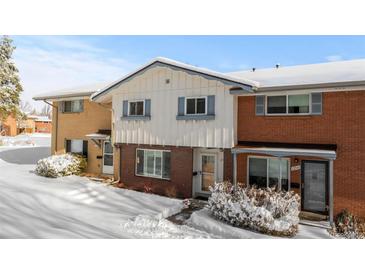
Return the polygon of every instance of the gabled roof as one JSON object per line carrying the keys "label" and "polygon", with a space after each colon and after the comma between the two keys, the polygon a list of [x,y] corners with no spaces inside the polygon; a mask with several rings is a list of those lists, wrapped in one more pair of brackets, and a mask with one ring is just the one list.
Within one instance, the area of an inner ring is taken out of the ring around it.
{"label": "gabled roof", "polygon": [[259,90],[279,89],[280,88],[285,87],[316,86],[345,86],[361,84],[365,84],[365,58],[356,60],[332,62],[313,64],[282,67],[276,68],[257,69],[254,71],[240,71],[227,73],[227,75],[238,78],[251,79],[259,83]]}
{"label": "gabled roof", "polygon": [[95,92],[96,92],[107,85],[107,83],[99,83],[91,85],[77,87],[66,89],[58,90],[45,93],[37,95],[38,96],[33,97],[33,100],[48,100],[65,98],[80,97],[89,96]]}
{"label": "gabled roof", "polygon": [[127,81],[149,69],[156,66],[163,66],[178,70],[181,70],[191,74],[199,75],[209,79],[219,80],[230,85],[242,88],[244,90],[247,92],[253,92],[253,89],[259,84],[254,81],[248,80],[242,77],[238,77],[232,76],[226,74],[203,68],[183,63],[177,61],[162,57],[157,57],[148,63],[144,65],[136,70],[126,75],[95,93],[91,96],[91,100],[95,100],[100,97],[105,95],[109,92],[115,87],[126,81]]}

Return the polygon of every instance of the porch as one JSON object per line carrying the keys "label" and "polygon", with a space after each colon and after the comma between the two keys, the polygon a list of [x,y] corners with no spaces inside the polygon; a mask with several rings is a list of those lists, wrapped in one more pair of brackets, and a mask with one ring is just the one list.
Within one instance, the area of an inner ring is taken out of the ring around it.
{"label": "porch", "polygon": [[302,216],[308,216],[317,221],[323,221],[325,218],[331,225],[333,221],[333,163],[336,158],[336,145],[279,144],[271,143],[265,143],[245,144],[241,143],[236,147],[232,149],[233,181],[235,185],[239,182],[248,185],[256,185],[260,187],[276,187],[281,190],[292,190],[301,196],[301,204]]}

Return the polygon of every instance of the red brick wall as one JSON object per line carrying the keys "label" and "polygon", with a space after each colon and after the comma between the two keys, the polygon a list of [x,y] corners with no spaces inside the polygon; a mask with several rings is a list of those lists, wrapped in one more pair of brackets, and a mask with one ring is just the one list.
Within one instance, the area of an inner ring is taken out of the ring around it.
{"label": "red brick wall", "polygon": [[[239,97],[238,102],[238,141],[292,142],[293,143],[310,143],[337,144],[337,158],[334,162],[334,205],[336,213],[345,207],[361,216],[365,216],[365,91],[354,91],[350,92],[337,92],[323,93],[323,115],[317,116],[255,116],[255,97]],[[238,168],[238,177],[240,181],[246,181],[246,171],[247,167],[243,155],[239,157]]]}
{"label": "red brick wall", "polygon": [[[192,196],[192,183],[193,161],[193,148],[158,146],[131,145],[121,144],[121,183],[125,185],[126,188],[142,191],[147,187],[151,189],[151,192],[161,195],[172,197],[187,198]],[[136,148],[160,149],[171,150],[171,176],[170,180],[159,179],[135,175],[135,170]]]}

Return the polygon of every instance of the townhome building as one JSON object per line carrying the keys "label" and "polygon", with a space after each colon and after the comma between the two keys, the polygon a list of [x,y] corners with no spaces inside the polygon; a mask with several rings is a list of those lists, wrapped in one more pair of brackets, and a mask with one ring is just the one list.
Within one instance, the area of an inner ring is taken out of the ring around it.
{"label": "townhome building", "polygon": [[364,163],[365,159],[364,84],[365,60],[360,60],[308,65],[246,71],[223,74],[199,68],[162,58],[158,58],[145,66],[101,90],[91,97],[94,102],[113,103],[113,141],[118,148],[119,162],[114,165],[119,167],[120,181],[129,187],[141,190],[146,189],[165,195],[184,197],[209,195],[209,188],[215,181],[228,180],[245,185],[255,185],[259,187],[276,187],[283,190],[295,190],[301,197],[303,211],[317,213],[332,221],[335,213],[347,208],[360,215],[365,215],[365,200]]}
{"label": "townhome building", "polygon": [[[157,58],[112,83],[103,86],[99,89],[76,90],[46,95],[35,99],[51,101],[58,110],[53,116],[52,139],[52,149],[53,153],[74,152],[87,147],[90,172],[110,174],[126,188],[179,198],[200,197],[205,198],[210,195],[209,188],[214,182],[226,180],[243,186],[272,187],[286,191],[291,190],[301,195],[301,211],[332,222],[335,215],[344,208],[365,217],[365,60],[357,60],[305,65],[222,73],[182,63],[166,58]],[[70,114],[68,110],[81,109],[77,102],[81,97],[84,111]],[[82,144],[76,140],[90,141]]]}

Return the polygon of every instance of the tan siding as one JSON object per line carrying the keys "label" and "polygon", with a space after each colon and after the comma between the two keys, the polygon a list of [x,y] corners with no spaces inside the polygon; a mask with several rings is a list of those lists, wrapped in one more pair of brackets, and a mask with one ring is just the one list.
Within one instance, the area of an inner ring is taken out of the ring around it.
{"label": "tan siding", "polygon": [[[111,129],[111,107],[91,102],[88,100],[84,100],[84,111],[80,113],[61,113],[59,110],[58,113],[53,112],[52,142],[52,154],[60,154],[65,153],[65,139],[80,139],[87,140],[85,135],[96,132],[100,129]],[[89,140],[88,145],[88,167],[87,172],[98,174],[102,172],[102,159],[97,159],[98,155],[102,156],[102,149]],[[58,124],[57,147],[55,147],[55,138],[56,125],[55,123],[56,115],[59,115],[57,120]],[[57,102],[53,103],[58,106]]]}

